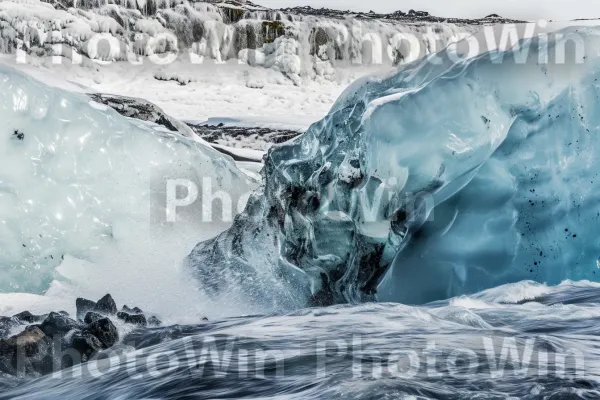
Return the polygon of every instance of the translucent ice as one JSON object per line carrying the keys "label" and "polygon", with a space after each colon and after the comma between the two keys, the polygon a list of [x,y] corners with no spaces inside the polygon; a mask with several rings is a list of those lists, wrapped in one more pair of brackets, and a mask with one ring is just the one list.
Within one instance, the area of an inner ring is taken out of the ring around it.
{"label": "translucent ice", "polygon": [[[92,262],[108,247],[129,247],[128,253],[141,255],[154,252],[154,248],[145,247],[137,238],[144,232],[150,235],[166,226],[165,201],[159,194],[164,192],[166,178],[185,178],[200,182],[205,178],[212,178],[213,186],[232,191],[244,191],[252,188],[248,181],[232,162],[203,143],[120,116],[113,110],[91,101],[84,96],[49,87],[7,67],[0,67],[0,265],[0,291],[25,291],[41,293],[48,288],[64,256]],[[122,279],[114,273],[103,282]],[[125,277],[125,264],[115,270]],[[126,284],[130,287],[139,283],[139,279],[133,279]],[[136,276],[144,275],[143,264]]]}
{"label": "translucent ice", "polygon": [[[315,123],[305,135],[270,150],[263,172],[264,189],[253,198],[228,232],[197,246],[188,259],[206,288],[215,291],[236,287],[253,301],[276,306],[311,303],[354,302],[376,299],[420,303],[528,278],[553,284],[564,279],[600,278],[596,264],[600,251],[597,238],[600,137],[599,70],[600,30],[570,29],[559,34],[523,41],[518,48],[505,52],[494,52],[459,61],[452,49],[405,67],[391,77],[362,79],[346,91],[323,120]],[[274,290],[275,282],[286,282],[287,290]]]}

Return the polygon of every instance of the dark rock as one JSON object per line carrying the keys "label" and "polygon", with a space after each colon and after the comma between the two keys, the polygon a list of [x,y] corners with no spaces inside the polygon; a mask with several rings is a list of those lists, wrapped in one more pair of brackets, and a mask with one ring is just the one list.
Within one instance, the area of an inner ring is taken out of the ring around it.
{"label": "dark rock", "polygon": [[8,317],[0,317],[0,338],[8,336],[11,330],[17,326],[19,325],[19,321],[17,319]]}
{"label": "dark rock", "polygon": [[47,336],[51,337],[55,335],[63,335],[74,329],[81,327],[78,322],[64,315],[57,313],[52,312],[48,316],[41,324],[39,327],[41,331],[45,333]]}
{"label": "dark rock", "polygon": [[112,347],[118,341],[119,337],[118,332],[114,324],[107,317],[102,319],[98,320],[91,323],[83,330],[83,334],[89,333],[98,338],[102,345],[103,349],[106,349]]}
{"label": "dark rock", "polygon": [[40,324],[27,326],[24,331],[8,339],[0,339],[0,376],[11,376],[16,377],[45,375],[81,363],[87,362],[98,352],[113,348],[119,341],[119,334],[115,325],[107,316],[114,314],[126,323],[142,327],[157,326],[163,324],[155,315],[147,319],[140,308],[124,306],[122,311],[117,313],[116,304],[112,297],[108,294],[97,302],[79,298],[76,303],[78,316],[83,322],[70,318],[66,311],[55,312],[42,316],[37,316],[28,311],[21,312],[13,317],[0,317],[0,334],[8,335],[12,329],[28,324]]}
{"label": "dark rock", "polygon": [[433,23],[447,23],[460,24],[479,25],[490,24],[490,19],[492,20],[504,23],[517,23],[523,21],[512,20],[493,15],[482,19],[464,19],[432,16],[428,12],[424,11],[411,10],[407,13],[401,11],[397,11],[387,14],[380,14],[375,12],[363,13],[355,13],[348,10],[338,10],[323,8],[301,7],[283,8],[278,10],[287,14],[298,15],[305,15],[318,16],[337,19],[347,18],[349,15],[359,20],[370,19],[377,19],[387,21],[392,21],[413,23],[416,22],[424,23],[428,22]]}
{"label": "dark rock", "polygon": [[81,356],[81,362],[86,362],[93,356],[103,349],[103,345],[101,341],[95,336],[88,332],[84,333],[80,332],[76,332],[73,336],[71,340],[71,344],[72,348],[76,350]]}
{"label": "dark rock", "polygon": [[36,326],[29,326],[21,333],[7,340],[0,340],[0,371],[12,375],[40,375],[47,374],[53,371],[53,346],[52,339],[47,336]]}
{"label": "dark rock", "polygon": [[117,307],[115,302],[111,295],[107,294],[97,302],[94,311],[99,313],[113,315],[117,313]]}
{"label": "dark rock", "polygon": [[178,131],[182,133],[185,129],[184,124],[169,116],[160,108],[154,104],[146,100],[142,99],[116,95],[95,93],[90,93],[87,95],[97,102],[108,106],[112,108],[120,114],[130,118],[153,122],[166,128],[171,131]]}
{"label": "dark rock", "polygon": [[84,318],[84,322],[87,324],[97,321],[104,318],[104,316],[100,314],[91,311],[87,313]]}
{"label": "dark rock", "polygon": [[29,324],[38,323],[44,320],[47,316],[48,315],[34,315],[30,312],[28,311],[24,311],[20,313],[13,316],[13,318],[23,324]]}
{"label": "dark rock", "polygon": [[122,311],[117,314],[116,304],[112,296],[108,294],[97,302],[79,298],[76,303],[78,317],[84,322],[71,319],[66,311],[55,312],[42,316],[37,316],[28,311],[21,312],[13,317],[0,317],[0,334],[8,335],[11,330],[25,324],[40,324],[27,326],[24,331],[8,339],[0,339],[0,376],[11,376],[16,377],[45,375],[81,363],[87,362],[100,351],[111,349],[119,342],[119,334],[115,325],[106,315],[115,315],[126,323],[142,327],[150,326],[158,326],[163,323],[155,316],[147,319],[140,308],[124,306]]}
{"label": "dark rock", "polygon": [[288,130],[274,129],[262,127],[257,127],[251,128],[247,127],[227,126],[220,124],[216,126],[206,125],[198,125],[190,124],[189,126],[196,134],[209,143],[218,151],[232,157],[237,161],[252,161],[263,162],[260,158],[250,155],[243,156],[227,150],[227,148],[222,146],[227,144],[230,139],[237,139],[252,138],[253,149],[266,150],[272,143],[283,143],[302,134],[298,131]]}
{"label": "dark rock", "polygon": [[147,326],[148,324],[146,319],[144,315],[142,314],[129,314],[125,312],[119,312],[117,315],[118,318],[122,320],[126,323],[131,324],[142,326]]}
{"label": "dark rock", "polygon": [[130,308],[126,305],[124,305],[121,311],[126,313],[129,314],[143,314],[143,311],[139,308],[138,307]]}
{"label": "dark rock", "polygon": [[76,306],[77,312],[76,310],[77,316],[76,314],[77,319],[82,320],[86,314],[90,311],[94,311],[96,307],[96,303],[90,300],[89,300],[82,298],[77,298],[76,301]]}

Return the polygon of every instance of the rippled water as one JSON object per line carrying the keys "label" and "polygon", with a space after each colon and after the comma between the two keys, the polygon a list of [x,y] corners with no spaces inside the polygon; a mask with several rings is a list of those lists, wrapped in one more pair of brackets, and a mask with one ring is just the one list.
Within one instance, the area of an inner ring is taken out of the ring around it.
{"label": "rippled water", "polygon": [[388,303],[308,309],[285,315],[249,316],[191,325],[153,329],[133,333],[110,359],[106,356],[81,368],[34,380],[2,380],[4,390],[0,398],[140,399],[244,398],[293,399],[499,399],[512,398],[535,399],[595,399],[600,397],[600,285],[587,282],[566,282],[553,288],[530,282],[519,282],[479,293],[417,307]]}

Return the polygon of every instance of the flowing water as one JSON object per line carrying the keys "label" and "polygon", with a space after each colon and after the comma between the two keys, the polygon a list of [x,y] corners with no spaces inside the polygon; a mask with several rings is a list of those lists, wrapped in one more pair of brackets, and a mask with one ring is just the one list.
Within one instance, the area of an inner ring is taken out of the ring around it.
{"label": "flowing water", "polygon": [[600,285],[588,282],[566,282],[554,287],[524,281],[475,294],[417,307],[388,303],[308,309],[280,315],[236,317],[193,325],[178,325],[136,332],[126,340],[138,351],[116,350],[80,367],[35,380],[2,379],[1,399],[217,399],[240,398],[285,399],[592,399],[600,397],[600,310]]}

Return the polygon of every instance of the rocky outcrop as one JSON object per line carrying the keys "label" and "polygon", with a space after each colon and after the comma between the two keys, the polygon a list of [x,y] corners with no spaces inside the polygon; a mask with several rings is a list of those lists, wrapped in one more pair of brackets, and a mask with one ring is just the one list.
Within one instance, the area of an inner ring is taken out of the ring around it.
{"label": "rocky outcrop", "polygon": [[65,312],[52,312],[46,315],[35,315],[27,310],[11,317],[0,317],[0,373],[16,376],[41,376],[88,361],[101,352],[111,349],[123,339],[120,334],[117,325],[129,324],[135,329],[160,326],[162,322],[155,316],[146,317],[140,308],[123,306],[122,311],[118,312],[116,303],[109,293],[96,302],[81,298],[76,301],[76,318],[72,318]]}
{"label": "rocky outcrop", "polygon": [[164,127],[170,131],[180,131],[184,136],[189,135],[189,128],[184,124],[166,114],[161,108],[150,102],[143,99],[116,95],[96,93],[91,93],[87,95],[97,102],[103,104],[112,108],[120,114],[127,117],[155,123]]}
{"label": "rocky outcrop", "polygon": [[81,298],[77,298],[76,301],[76,309],[77,317],[78,319],[82,319],[87,313],[94,310],[96,306],[96,303],[92,301],[85,299]]}
{"label": "rocky outcrop", "polygon": [[95,311],[102,314],[113,315],[117,314],[117,307],[116,303],[110,294],[107,295],[100,299],[96,304]]}
{"label": "rocky outcrop", "polygon": [[[34,315],[30,312],[29,311],[25,311],[18,314],[13,317],[15,319],[19,322],[23,324],[30,324],[37,323],[43,321],[46,317],[46,315],[38,316],[40,315]],[[2,336],[1,334],[0,337]]]}
{"label": "rocky outcrop", "polygon": [[[226,126],[221,125],[190,125],[191,129],[202,139],[214,145],[223,146],[232,146],[232,143],[243,143],[243,147],[247,147],[257,150],[266,151],[271,145],[285,142],[299,136],[302,132],[291,130],[266,128],[264,127],[246,127]],[[225,151],[215,146],[217,150],[224,152]],[[233,154],[234,159],[238,160]]]}
{"label": "rocky outcrop", "polygon": [[48,316],[39,326],[39,328],[43,333],[49,337],[52,337],[56,335],[64,335],[73,330],[82,328],[82,324],[77,321],[66,316],[58,313],[52,312]]}
{"label": "rocky outcrop", "polygon": [[[87,93],[90,98],[113,109],[123,116],[157,124],[162,126],[168,130],[177,132],[186,137],[198,137],[210,144],[213,148],[223,154],[230,156],[236,161],[261,162],[261,159],[245,157],[235,154],[222,147],[228,145],[230,141],[237,141],[255,150],[266,150],[273,144],[282,143],[302,134],[297,131],[266,128],[225,126],[221,124],[217,125],[188,125],[168,115],[159,107],[147,100],[119,95],[95,93]],[[78,317],[81,309],[81,318],[89,311],[94,311],[95,303],[83,303],[84,299],[78,299]]]}
{"label": "rocky outcrop", "polygon": [[53,356],[53,344],[52,339],[41,330],[39,326],[32,325],[28,327],[20,334],[5,340],[0,340],[0,372],[15,376],[32,375],[40,375],[52,372],[54,363]]}
{"label": "rocky outcrop", "polygon": [[101,344],[103,349],[107,349],[111,347],[116,344],[119,339],[119,336],[116,328],[112,321],[108,318],[103,318],[92,322],[85,327],[82,331],[82,335],[92,336],[98,339]]}
{"label": "rocky outcrop", "polygon": [[126,323],[127,323],[140,326],[144,326],[144,327],[148,325],[146,318],[143,314],[136,314],[138,313],[131,314],[124,312],[120,312],[117,314],[117,318],[118,318]]}
{"label": "rocky outcrop", "polygon": [[434,16],[425,11],[411,10],[404,12],[399,10],[391,13],[378,13],[371,11],[367,13],[359,12],[354,12],[350,10],[339,10],[324,8],[315,8],[308,6],[301,6],[290,8],[284,8],[279,11],[293,15],[305,15],[316,16],[340,19],[350,16],[361,19],[368,20],[396,21],[410,23],[447,23],[462,24],[481,25],[497,23],[518,23],[522,21],[504,18],[495,13],[482,18],[472,19],[449,18]]}

